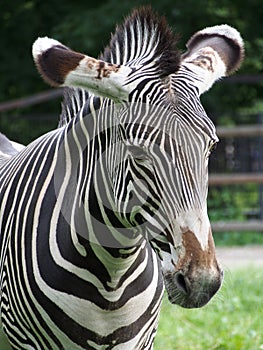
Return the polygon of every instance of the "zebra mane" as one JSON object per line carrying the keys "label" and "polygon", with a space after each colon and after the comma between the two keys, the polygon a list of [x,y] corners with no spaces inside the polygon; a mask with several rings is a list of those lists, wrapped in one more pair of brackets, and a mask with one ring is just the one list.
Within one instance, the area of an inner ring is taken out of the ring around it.
{"label": "zebra mane", "polygon": [[66,125],[70,120],[76,116],[86,103],[89,98],[90,94],[87,90],[82,89],[78,88],[71,88],[65,87],[63,93],[63,101],[61,106],[62,108],[59,121],[58,127],[62,127]]}
{"label": "zebra mane", "polygon": [[173,32],[167,23],[165,17],[159,16],[149,7],[142,7],[134,10],[126,19],[122,25],[117,26],[115,33],[112,37],[109,46],[106,47],[100,58],[107,62],[130,66],[137,66],[146,64],[149,62],[154,61],[158,72],[161,77],[174,73],[179,69],[181,53],[177,48],[177,37]]}
{"label": "zebra mane", "polygon": [[[157,15],[150,7],[141,7],[133,11],[126,19],[122,25],[117,26],[115,33],[112,36],[109,45],[105,48],[104,53],[100,55],[100,59],[110,63],[136,67],[137,66],[146,65],[147,63],[154,62],[157,74],[162,78],[176,72],[179,67],[181,59],[180,51],[177,48],[177,37],[167,23],[165,17]],[[66,125],[80,110],[85,104],[91,94],[83,89],[64,88],[64,99],[62,105],[62,111],[60,116],[59,127]]]}

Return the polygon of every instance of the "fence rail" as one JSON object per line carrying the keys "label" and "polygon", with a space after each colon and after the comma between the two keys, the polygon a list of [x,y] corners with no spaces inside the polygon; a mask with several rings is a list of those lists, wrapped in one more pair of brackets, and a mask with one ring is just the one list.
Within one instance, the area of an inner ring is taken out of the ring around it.
{"label": "fence rail", "polygon": [[230,231],[247,232],[252,231],[259,232],[263,232],[263,221],[261,220],[249,220],[247,221],[221,221],[213,222],[211,223],[213,232],[223,232]]}
{"label": "fence rail", "polygon": [[234,173],[230,174],[211,174],[209,178],[209,184],[212,185],[222,186],[227,185],[237,185],[241,184],[250,183],[263,184],[263,173]]}
{"label": "fence rail", "polygon": [[28,97],[21,98],[8,101],[0,103],[0,112],[5,112],[16,109],[21,108],[23,108],[42,103],[55,99],[62,96],[64,90],[60,89],[55,89],[53,90],[49,90],[38,93],[35,94]]}
{"label": "fence rail", "polygon": [[220,138],[224,138],[247,137],[256,137],[263,136],[263,125],[256,124],[254,125],[244,125],[240,126],[224,127],[217,127],[216,130],[217,130],[217,134]]}

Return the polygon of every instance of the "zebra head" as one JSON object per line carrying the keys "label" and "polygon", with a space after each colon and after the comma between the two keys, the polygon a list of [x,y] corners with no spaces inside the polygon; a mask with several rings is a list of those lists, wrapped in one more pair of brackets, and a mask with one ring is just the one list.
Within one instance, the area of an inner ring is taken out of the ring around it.
{"label": "zebra head", "polygon": [[238,31],[227,25],[216,26],[204,29],[194,34],[187,44],[187,52],[181,56],[177,49],[175,36],[162,18],[158,18],[147,9],[136,10],[116,32],[100,60],[73,51],[55,40],[47,38],[38,39],[33,46],[33,55],[37,66],[44,79],[53,86],[65,86],[81,88],[89,91],[93,95],[104,97],[99,101],[112,101],[108,117],[112,126],[114,138],[107,156],[106,167],[116,212],[120,221],[134,233],[148,239],[151,245],[160,257],[165,284],[170,301],[185,307],[199,307],[207,303],[220,287],[222,280],[222,272],[216,258],[210,223],[207,212],[208,164],[209,156],[218,141],[214,125],[205,112],[200,101],[200,95],[209,89],[216,80],[233,72],[238,69],[243,57],[243,43]]}

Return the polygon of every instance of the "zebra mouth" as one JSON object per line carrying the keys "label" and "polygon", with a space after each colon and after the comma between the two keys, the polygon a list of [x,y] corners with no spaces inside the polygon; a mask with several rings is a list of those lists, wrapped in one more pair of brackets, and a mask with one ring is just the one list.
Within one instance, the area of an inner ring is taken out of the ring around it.
{"label": "zebra mouth", "polygon": [[188,300],[188,298],[181,298],[181,300],[178,296],[176,300],[175,301],[172,297],[168,297],[168,300],[173,304],[175,304],[181,306],[181,307],[190,309],[193,308],[200,308],[206,305],[210,300],[210,298],[207,298],[206,294],[204,294],[204,296],[198,302],[196,301]]}
{"label": "zebra mouth", "polygon": [[173,304],[179,305],[184,308],[198,308],[202,307],[207,304],[220,288],[222,281],[222,273],[219,278],[212,276],[210,279],[206,273],[205,276],[198,276],[201,278],[193,280],[184,275],[182,271],[178,271],[174,273],[168,273],[164,275],[164,282],[165,286],[168,296],[169,301]]}

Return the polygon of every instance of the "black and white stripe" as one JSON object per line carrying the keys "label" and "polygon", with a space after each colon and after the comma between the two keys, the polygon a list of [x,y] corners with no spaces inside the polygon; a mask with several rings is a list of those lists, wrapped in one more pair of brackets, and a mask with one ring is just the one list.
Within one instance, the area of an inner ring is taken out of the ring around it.
{"label": "black and white stripe", "polygon": [[[235,30],[218,28],[214,31],[207,29],[198,33],[188,44],[188,52],[182,60],[176,48],[176,39],[163,18],[159,18],[148,8],[135,11],[116,31],[109,46],[99,60],[72,51],[54,40],[46,38],[37,41],[33,49],[36,64],[44,79],[53,85],[70,86],[65,95],[59,128],[39,138],[19,153],[4,161],[0,171],[0,201],[1,253],[0,257],[1,307],[2,323],[13,349],[41,350],[45,349],[60,350],[103,349],[130,350],[152,349],[164,287],[163,275],[170,300],[184,307],[198,307],[207,303],[220,286],[222,278],[215,256],[206,209],[207,183],[207,163],[211,147],[217,140],[214,126],[202,108],[199,95],[219,77],[222,67],[227,65],[216,47],[200,60],[195,53],[203,49],[200,43],[204,38],[211,44],[213,37],[228,38],[227,55],[233,40],[236,54],[237,42],[242,52],[241,39]],[[206,58],[213,66],[212,70],[207,69]],[[239,64],[241,55],[234,65]]]}

